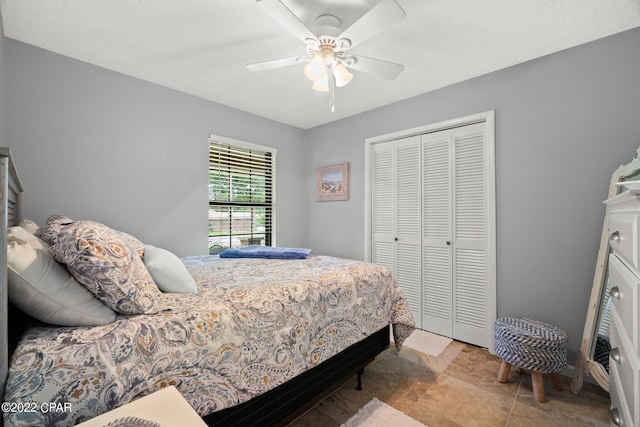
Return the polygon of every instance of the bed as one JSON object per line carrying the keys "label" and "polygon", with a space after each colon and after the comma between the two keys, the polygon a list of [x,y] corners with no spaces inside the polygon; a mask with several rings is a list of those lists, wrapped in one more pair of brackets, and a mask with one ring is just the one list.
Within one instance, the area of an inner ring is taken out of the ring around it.
{"label": "bed", "polygon": [[[3,256],[2,311],[2,388],[9,410],[4,413],[4,425],[73,425],[173,384],[209,425],[284,425],[339,386],[347,375],[361,374],[366,364],[389,346],[390,326],[397,349],[414,329],[413,319],[397,282],[385,268],[364,262],[321,256],[293,260],[225,259],[209,255],[183,258],[179,261],[197,287],[197,293],[160,292],[134,274],[136,281],[135,295],[105,296],[84,282],[115,314],[101,325],[59,326],[36,321],[7,303],[7,234],[11,240],[21,214],[17,203],[21,189],[7,149],[0,151],[2,172],[7,191],[2,192],[2,210],[12,210],[2,221]],[[79,246],[74,237],[90,228],[95,235],[103,227],[124,242],[115,252],[129,250],[132,261],[140,249],[128,240],[132,237],[92,221],[72,221],[57,228],[47,223],[42,234],[55,235],[49,250],[81,283],[87,268],[76,264]],[[40,406],[52,404],[60,410],[42,411]],[[8,248],[16,250],[13,239]]]}

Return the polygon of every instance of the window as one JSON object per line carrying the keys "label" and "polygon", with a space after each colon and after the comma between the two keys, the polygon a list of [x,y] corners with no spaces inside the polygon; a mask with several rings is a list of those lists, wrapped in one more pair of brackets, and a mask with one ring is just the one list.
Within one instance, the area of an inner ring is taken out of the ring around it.
{"label": "window", "polygon": [[274,183],[275,150],[238,141],[212,136],[209,143],[209,254],[221,253],[225,248],[252,245],[272,246],[273,242],[274,195],[273,187]]}

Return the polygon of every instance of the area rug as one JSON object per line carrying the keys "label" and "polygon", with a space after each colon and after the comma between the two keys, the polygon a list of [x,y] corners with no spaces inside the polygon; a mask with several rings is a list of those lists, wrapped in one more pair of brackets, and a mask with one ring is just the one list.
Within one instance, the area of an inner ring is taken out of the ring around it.
{"label": "area rug", "polygon": [[366,404],[354,415],[345,422],[341,427],[426,427],[425,425],[408,416],[400,411],[380,401],[376,398],[374,398]]}
{"label": "area rug", "polygon": [[436,357],[440,355],[452,340],[450,338],[441,336],[424,330],[416,329],[403,344],[404,346],[418,351],[428,355]]}

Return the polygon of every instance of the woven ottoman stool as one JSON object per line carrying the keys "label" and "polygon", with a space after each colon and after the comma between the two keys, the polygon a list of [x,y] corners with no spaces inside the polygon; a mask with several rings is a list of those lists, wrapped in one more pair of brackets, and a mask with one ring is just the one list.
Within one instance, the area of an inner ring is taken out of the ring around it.
{"label": "woven ottoman stool", "polygon": [[534,397],[539,402],[545,402],[543,379],[543,374],[549,374],[554,388],[562,391],[562,385],[556,374],[563,371],[567,365],[566,357],[567,353],[568,337],[566,333],[555,326],[540,321],[524,318],[504,317],[495,321],[495,352],[503,359],[498,375],[498,381],[502,383],[507,382],[511,365],[522,369],[531,371]]}

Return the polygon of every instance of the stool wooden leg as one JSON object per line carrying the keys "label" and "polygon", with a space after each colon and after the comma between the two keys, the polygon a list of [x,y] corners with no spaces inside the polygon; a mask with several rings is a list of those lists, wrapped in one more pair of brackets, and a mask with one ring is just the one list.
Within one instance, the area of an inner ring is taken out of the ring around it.
{"label": "stool wooden leg", "polygon": [[564,390],[563,385],[560,379],[556,373],[551,373],[550,376],[551,381],[554,389],[559,391],[563,391]]}
{"label": "stool wooden leg", "polygon": [[498,381],[502,383],[506,383],[508,379],[511,367],[511,364],[503,360],[498,374]]}
{"label": "stool wooden leg", "polygon": [[532,384],[534,396],[537,401],[541,403],[545,401],[544,387],[543,382],[543,374],[536,371],[532,371],[531,376],[532,374]]}

